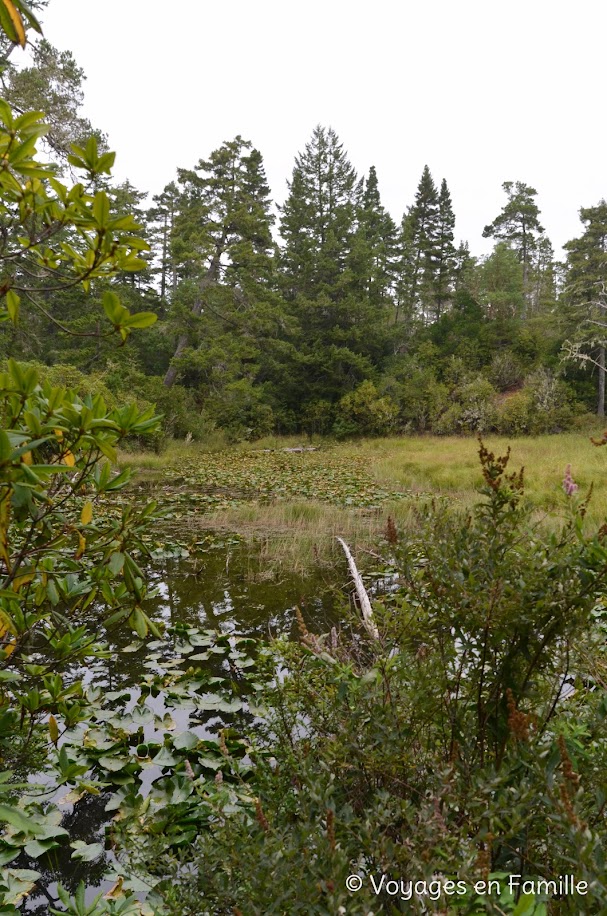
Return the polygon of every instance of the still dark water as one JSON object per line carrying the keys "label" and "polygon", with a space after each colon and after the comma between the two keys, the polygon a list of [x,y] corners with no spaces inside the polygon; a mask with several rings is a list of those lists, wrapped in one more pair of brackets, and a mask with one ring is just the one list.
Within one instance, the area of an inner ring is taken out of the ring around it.
{"label": "still dark water", "polygon": [[[188,558],[167,558],[154,562],[145,572],[158,594],[147,603],[145,610],[153,620],[162,620],[168,625],[183,624],[251,637],[264,641],[279,635],[299,636],[295,611],[299,607],[310,632],[326,633],[338,622],[347,604],[348,573],[345,562],[335,569],[315,569],[306,574],[295,574],[286,569],[271,569],[255,549],[235,537],[221,537],[210,534],[201,541],[195,555]],[[37,871],[43,874],[32,894],[22,904],[22,912],[39,916],[48,915],[50,906],[58,905],[56,886],[58,881],[73,894],[81,880],[89,886],[88,902],[100,891],[107,892],[113,883],[102,878],[114,861],[110,851],[92,863],[76,862],[70,859],[72,849],[66,843],[37,860],[24,858],[12,865]],[[107,691],[133,689],[133,700],[138,695],[137,684],[145,672],[146,651],[128,652],[134,634],[124,631],[113,637],[111,658],[97,661],[85,674],[86,681]],[[105,827],[114,812],[105,812],[109,794],[87,795],[66,810],[61,825],[70,831],[70,841],[81,840],[88,844],[104,842]],[[53,800],[57,801],[68,790],[64,787]]]}

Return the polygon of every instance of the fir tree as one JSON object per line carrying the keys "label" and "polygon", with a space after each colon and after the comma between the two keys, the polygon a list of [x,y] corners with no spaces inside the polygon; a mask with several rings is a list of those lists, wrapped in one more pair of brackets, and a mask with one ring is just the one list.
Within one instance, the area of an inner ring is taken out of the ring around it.
{"label": "fir tree", "polygon": [[357,216],[358,225],[350,261],[355,287],[379,307],[392,301],[397,265],[397,228],[392,218],[382,205],[375,166],[371,166],[368,177],[364,183],[361,201]]}
{"label": "fir tree", "polygon": [[567,354],[576,359],[593,363],[598,367],[598,382],[597,415],[603,417],[605,413],[605,389],[607,334],[607,202],[603,199],[594,207],[580,208],[580,218],[585,228],[581,236],[566,243],[564,247],[567,252],[567,269],[565,293],[566,302],[574,311],[576,328],[572,340],[565,343]]}
{"label": "fir tree", "polygon": [[[180,332],[173,361],[165,376],[164,385],[171,388],[177,375],[180,359],[191,341],[190,329],[202,313],[218,315],[224,324],[235,330],[241,326],[234,313],[249,308],[252,289],[259,290],[261,281],[269,278],[271,271],[269,264],[273,253],[271,204],[261,154],[239,136],[213,152],[208,160],[201,160],[195,170],[179,170],[180,186],[179,207],[174,223],[172,249],[177,275],[176,318],[186,305],[186,327]],[[179,290],[183,292],[179,303]]]}
{"label": "fir tree", "polygon": [[379,365],[388,347],[388,322],[384,319],[390,283],[388,268],[391,222],[381,204],[375,174],[366,184],[359,181],[335,132],[329,128],[317,127],[302,154],[297,156],[287,199],[282,209],[280,230],[284,243],[281,254],[282,285],[290,314],[298,326],[298,334],[290,339],[295,356],[285,376],[284,392],[291,411],[313,413],[326,409],[372,374],[374,365]]}
{"label": "fir tree", "polygon": [[418,187],[414,204],[406,213],[401,224],[401,257],[399,291],[400,310],[406,318],[411,320],[416,317],[420,318],[424,324],[430,312],[438,258],[439,214],[439,201],[437,191],[428,166],[425,165]]}
{"label": "fir tree", "polygon": [[344,296],[343,274],[352,244],[359,193],[356,172],[348,160],[334,129],[317,126],[303,153],[297,156],[287,199],[282,208],[280,232],[284,242],[282,261],[286,296],[291,299],[298,295],[315,296],[323,291],[332,301]]}
{"label": "fir tree", "polygon": [[160,280],[160,297],[163,308],[166,308],[167,303],[175,289],[177,284],[176,267],[171,251],[179,194],[176,182],[170,182],[161,193],[153,197],[154,206],[148,210],[147,217],[153,254],[157,265],[155,271]]}
{"label": "fir tree", "polygon": [[538,239],[536,245],[530,273],[530,282],[531,286],[530,295],[530,315],[539,316],[553,310],[557,303],[557,268],[554,258],[554,249],[547,235],[541,235]]}
{"label": "fir tree", "polygon": [[456,266],[456,251],[453,243],[454,237],[455,216],[453,210],[451,197],[444,177],[441,184],[438,202],[437,236],[435,249],[436,255],[434,282],[434,310],[436,319],[439,320],[452,295]]}
{"label": "fir tree", "polygon": [[479,269],[479,300],[484,307],[488,318],[499,320],[518,318],[523,311],[524,299],[524,286],[522,266],[515,251],[505,242],[498,242],[493,251],[482,263]]}
{"label": "fir tree", "polygon": [[530,270],[538,236],[544,231],[539,222],[539,209],[534,199],[537,195],[537,190],[521,182],[508,182],[502,184],[508,199],[501,212],[490,225],[485,226],[483,233],[484,238],[492,237],[508,243],[518,254],[523,270],[523,307],[521,317],[526,317],[531,300],[532,293],[530,279]]}
{"label": "fir tree", "polygon": [[473,294],[476,292],[475,271],[477,263],[477,259],[470,254],[469,245],[467,241],[461,241],[455,253],[453,274],[454,278],[454,292],[466,291]]}

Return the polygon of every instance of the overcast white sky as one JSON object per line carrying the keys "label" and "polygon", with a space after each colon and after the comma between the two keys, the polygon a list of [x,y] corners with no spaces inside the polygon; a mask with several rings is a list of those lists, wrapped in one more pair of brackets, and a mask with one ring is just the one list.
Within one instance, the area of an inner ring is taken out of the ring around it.
{"label": "overcast white sky", "polygon": [[174,178],[176,166],[189,167],[238,133],[262,151],[274,200],[284,201],[295,154],[302,150],[317,122],[334,127],[359,174],[376,165],[384,203],[397,221],[412,200],[425,162],[438,183],[445,176],[454,201],[457,239],[468,239],[473,253],[488,251],[481,229],[498,214],[505,199],[501,186],[504,180],[523,181],[536,187],[543,222],[556,248],[580,233],[578,210],[607,196],[606,61],[607,6],[603,0],[511,0],[508,4],[479,0],[377,0],[364,4],[342,0],[218,0],[146,0],[52,0],[43,18],[46,37],[59,48],[70,49],[87,74],[85,115],[109,136],[110,146],[117,151],[116,176],[155,194]]}

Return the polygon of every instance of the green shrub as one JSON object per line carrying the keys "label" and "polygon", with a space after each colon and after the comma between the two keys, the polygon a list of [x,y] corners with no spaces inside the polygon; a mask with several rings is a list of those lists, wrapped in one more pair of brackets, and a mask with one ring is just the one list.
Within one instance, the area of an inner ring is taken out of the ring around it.
{"label": "green shrub", "polygon": [[[591,659],[604,637],[592,622],[597,600],[607,586],[607,551],[601,538],[584,539],[575,513],[559,534],[542,538],[527,525],[522,472],[507,475],[508,456],[497,458],[481,446],[484,501],[469,515],[430,505],[419,510],[419,533],[396,545],[388,568],[398,570],[400,587],[374,606],[380,639],[351,639],[348,635],[312,636],[302,624],[302,644],[279,642],[268,659],[266,714],[252,735],[249,807],[221,811],[180,858],[155,856],[152,868],[162,879],[157,889],[170,913],[182,915],[204,913],[317,914],[387,912],[426,913],[430,911],[523,913],[516,894],[473,900],[473,882],[492,876],[507,889],[507,874],[548,879],[575,871],[576,879],[588,882],[588,896],[552,900],[540,891],[523,901],[536,912],[606,912],[607,902],[603,846],[605,839],[603,769],[607,762],[607,703],[602,688],[595,690]],[[464,898],[404,898],[374,891],[370,880],[383,874],[423,881],[461,880],[468,890]],[[349,894],[344,884],[349,873],[363,877],[361,890]],[[566,700],[561,698],[563,687],[575,678],[577,691]]]}
{"label": "green shrub", "polygon": [[212,419],[219,428],[225,430],[231,442],[253,441],[271,433],[274,428],[274,416],[272,408],[263,398],[263,389],[255,386],[247,379],[241,379],[227,385],[221,392],[209,398],[205,406],[205,416]]}
{"label": "green shrub", "polygon": [[309,436],[318,435],[327,435],[330,431],[334,421],[335,412],[334,405],[325,400],[316,400],[307,404],[303,411],[301,419],[301,425],[303,429]]}
{"label": "green shrub", "polygon": [[400,404],[400,417],[404,424],[410,423],[415,429],[422,431],[433,428],[437,420],[449,405],[449,391],[447,386],[437,381],[430,372],[416,374],[401,385],[398,393]]}
{"label": "green shrub", "polygon": [[488,371],[488,378],[497,391],[503,392],[518,385],[522,382],[524,376],[524,372],[522,364],[519,358],[509,350],[504,350],[495,354]]}
{"label": "green shrub", "polygon": [[531,402],[531,420],[529,430],[536,434],[553,432],[557,432],[569,426],[572,418],[573,412],[569,402],[569,392],[565,384],[546,368],[540,368],[525,378],[524,390]]}
{"label": "green shrub", "polygon": [[452,355],[443,365],[442,370],[442,374],[443,380],[450,390],[466,384],[471,380],[471,375],[470,367],[461,356]]}
{"label": "green shrub", "polygon": [[436,421],[433,426],[433,432],[439,435],[448,435],[464,432],[475,432],[480,433],[488,431],[494,428],[497,414],[495,404],[495,389],[482,375],[453,390],[451,397],[456,401]]}
{"label": "green shrub", "polygon": [[437,418],[432,427],[432,432],[437,435],[455,435],[461,433],[462,429],[462,416],[463,410],[461,404],[457,403],[451,405],[448,409]]}
{"label": "green shrub", "polygon": [[[51,366],[33,361],[21,361],[20,366],[25,370],[32,368],[36,373],[41,382],[47,382],[52,386],[72,390],[79,398],[101,396],[109,410],[119,406],[119,400],[108,386],[105,372],[84,373],[74,366],[67,364],[55,364]],[[0,371],[5,372],[9,369],[9,361],[3,361],[0,365]]]}
{"label": "green shrub", "polygon": [[492,429],[495,423],[496,416],[495,399],[495,388],[485,379],[478,375],[476,379],[464,385],[457,390],[457,399],[462,406],[461,425],[464,430],[482,433]]}
{"label": "green shrub", "polygon": [[529,433],[533,425],[533,403],[529,394],[525,391],[520,391],[504,399],[499,406],[496,423],[497,429],[501,434],[518,436]]}
{"label": "green shrub", "polygon": [[388,396],[380,396],[375,386],[371,381],[366,380],[357,389],[341,398],[336,411],[336,417],[333,427],[333,432],[337,438],[342,439],[354,435],[386,435],[394,428],[398,413],[398,408]]}

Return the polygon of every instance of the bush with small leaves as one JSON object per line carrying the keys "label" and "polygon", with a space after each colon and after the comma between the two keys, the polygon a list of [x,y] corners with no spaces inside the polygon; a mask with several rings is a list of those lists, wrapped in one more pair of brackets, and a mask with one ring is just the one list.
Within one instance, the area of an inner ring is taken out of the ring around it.
{"label": "bush with small leaves", "polygon": [[385,435],[394,429],[398,413],[398,408],[388,396],[381,396],[372,381],[366,380],[360,386],[340,399],[336,412],[336,417],[333,427],[333,433],[338,438],[345,438],[357,435]]}
{"label": "bush with small leaves", "polygon": [[528,434],[533,426],[533,402],[527,391],[519,391],[505,398],[499,404],[496,423],[497,430],[502,434],[515,436]]}
{"label": "bush with small leaves", "polygon": [[488,378],[497,391],[502,392],[521,384],[524,376],[524,372],[522,364],[519,358],[509,350],[504,350],[495,354],[488,371]]}
{"label": "bush with small leaves", "polygon": [[[373,608],[381,638],[303,635],[302,644],[280,641],[266,659],[265,715],[251,737],[248,808],[222,812],[178,859],[159,850],[153,866],[162,879],[156,888],[169,913],[184,916],[205,912],[282,913],[304,911],[309,914],[388,912],[427,913],[430,907],[456,913],[523,913],[521,902],[506,886],[510,873],[538,882],[575,871],[576,879],[587,883],[587,894],[556,899],[542,888],[523,899],[530,913],[606,912],[603,769],[606,759],[607,701],[596,679],[602,664],[592,660],[603,637],[592,622],[595,608],[607,585],[607,552],[603,535],[584,537],[581,515],[574,512],[560,533],[542,535],[528,525],[521,471],[508,473],[508,454],[497,457],[481,444],[482,501],[472,512],[446,512],[443,505],[419,507],[417,533],[390,546],[389,569],[398,569],[399,585]],[[374,892],[382,874],[427,883],[439,896]],[[490,877],[502,886],[500,894],[475,898],[473,884]],[[448,880],[461,881],[467,892],[456,898],[440,890]],[[348,874],[361,876],[360,891],[348,893],[345,884]]]}

